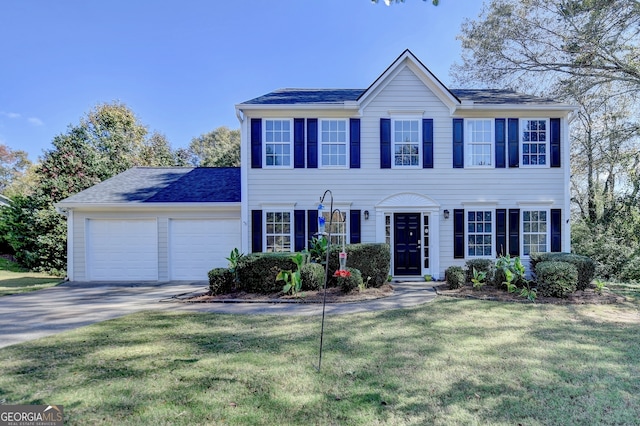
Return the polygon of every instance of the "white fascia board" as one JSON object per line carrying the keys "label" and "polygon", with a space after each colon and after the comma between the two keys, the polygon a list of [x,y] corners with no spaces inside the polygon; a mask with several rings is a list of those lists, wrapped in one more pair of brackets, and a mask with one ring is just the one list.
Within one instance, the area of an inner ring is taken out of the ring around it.
{"label": "white fascia board", "polygon": [[61,211],[69,210],[96,211],[164,211],[168,210],[181,211],[201,211],[205,210],[209,211],[213,210],[220,211],[224,210],[233,211],[240,211],[241,206],[241,202],[229,203],[200,202],[196,203],[57,203],[53,205]]}
{"label": "white fascia board", "polygon": [[579,109],[578,106],[566,104],[554,104],[552,105],[546,104],[469,104],[461,104],[451,109],[452,116],[456,116],[456,112],[461,111],[554,111],[552,112],[561,111],[568,114]]}

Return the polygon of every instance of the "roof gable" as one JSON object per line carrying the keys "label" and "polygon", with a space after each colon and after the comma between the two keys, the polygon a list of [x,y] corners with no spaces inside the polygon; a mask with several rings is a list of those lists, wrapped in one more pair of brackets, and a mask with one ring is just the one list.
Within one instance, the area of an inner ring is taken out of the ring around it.
{"label": "roof gable", "polygon": [[63,200],[58,205],[63,206],[69,204],[137,204],[164,203],[231,203],[240,202],[240,168],[157,168],[135,167],[102,182]]}

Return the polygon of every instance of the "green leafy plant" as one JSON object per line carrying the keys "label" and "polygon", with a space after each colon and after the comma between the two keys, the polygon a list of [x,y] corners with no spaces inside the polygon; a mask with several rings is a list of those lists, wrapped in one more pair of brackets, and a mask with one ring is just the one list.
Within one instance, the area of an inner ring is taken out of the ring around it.
{"label": "green leafy plant", "polygon": [[531,285],[530,281],[526,280],[524,287],[523,287],[520,292],[520,296],[524,297],[533,302],[535,302],[535,300],[537,296],[537,288],[532,288]]}
{"label": "green leafy plant", "polygon": [[276,281],[284,281],[285,284],[282,289],[282,292],[286,294],[290,293],[294,295],[298,293],[301,289],[302,285],[302,279],[300,270],[304,262],[304,257],[301,253],[297,253],[290,258],[296,264],[296,270],[281,270],[276,277]]}
{"label": "green leafy plant", "polygon": [[479,289],[483,287],[484,286],[487,273],[484,271],[479,271],[474,268],[473,269],[473,276],[471,279],[473,286],[474,289]]}
{"label": "green leafy plant", "polygon": [[519,257],[511,258],[508,254],[505,256],[500,256],[495,262],[496,270],[494,285],[501,285],[506,287],[507,291],[511,293],[515,292],[519,284],[524,285],[526,281],[525,274],[526,273],[525,268]]}
{"label": "green leafy plant", "polygon": [[608,289],[605,285],[605,282],[600,279],[596,279],[594,282],[595,288],[595,292],[598,294],[602,294],[603,290]]}
{"label": "green leafy plant", "polygon": [[229,262],[228,267],[229,271],[233,274],[234,280],[236,282],[238,282],[238,275],[237,270],[239,261],[244,255],[244,253],[240,253],[239,248],[235,248],[230,252],[230,256],[225,259]]}
{"label": "green leafy plant", "polygon": [[319,238],[315,237],[311,238],[308,251],[311,261],[316,263],[325,264],[326,262],[327,239],[323,235]]}
{"label": "green leafy plant", "polygon": [[432,280],[432,275],[428,274],[424,275],[424,278],[425,282],[431,282]]}

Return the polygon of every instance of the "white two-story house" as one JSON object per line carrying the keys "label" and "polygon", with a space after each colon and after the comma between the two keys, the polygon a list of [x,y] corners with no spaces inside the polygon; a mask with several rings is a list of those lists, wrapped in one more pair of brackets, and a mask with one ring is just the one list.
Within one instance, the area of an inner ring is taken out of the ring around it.
{"label": "white two-story house", "polygon": [[209,269],[227,266],[226,255],[236,247],[245,253],[304,250],[318,230],[318,204],[324,193],[327,216],[332,192],[334,208],[342,214],[331,231],[333,243],[387,242],[391,248],[391,274],[399,280],[429,274],[442,280],[446,268],[476,258],[492,258],[507,253],[525,258],[532,252],[570,251],[569,202],[569,119],[573,106],[503,90],[457,90],[447,88],[407,49],[366,89],[280,89],[235,106],[241,125],[241,168],[134,168],[59,202],[56,207],[68,217],[68,277],[76,281],[131,281],[206,280]]}
{"label": "white two-story house", "polygon": [[570,251],[569,202],[569,114],[575,109],[570,105],[504,90],[457,90],[448,88],[407,49],[367,89],[281,89],[236,105],[242,128],[241,207],[242,248],[243,252],[300,251],[317,231],[318,203],[326,190],[330,190],[336,207],[346,220],[333,229],[339,241],[350,243],[385,242],[391,246],[391,274],[398,279],[428,274],[441,279],[447,266],[464,264],[467,259],[492,258],[507,253],[525,258],[532,252]]}

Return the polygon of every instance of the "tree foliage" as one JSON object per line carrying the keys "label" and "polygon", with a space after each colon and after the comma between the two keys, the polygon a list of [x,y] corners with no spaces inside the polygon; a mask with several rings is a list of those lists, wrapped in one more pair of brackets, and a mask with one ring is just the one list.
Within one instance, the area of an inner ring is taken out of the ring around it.
{"label": "tree foliage", "polygon": [[6,188],[10,186],[14,181],[24,175],[31,164],[25,151],[19,150],[14,150],[4,144],[0,144],[0,193],[4,192]]}
{"label": "tree foliage", "polygon": [[192,139],[189,148],[191,155],[191,162],[193,166],[208,167],[240,167],[240,129],[232,130],[225,126],[222,126],[208,133],[204,134]]}
{"label": "tree foliage", "polygon": [[573,116],[571,140],[572,184],[572,203],[575,213],[572,241],[574,250],[593,257],[599,264],[599,273],[607,278],[616,277],[627,259],[640,255],[640,115],[640,2],[636,0],[563,0],[556,2],[543,2],[532,0],[491,0],[478,19],[466,21],[459,36],[463,49],[462,63],[454,65],[452,74],[461,85],[500,86],[541,95],[550,96],[576,104],[580,108]]}

